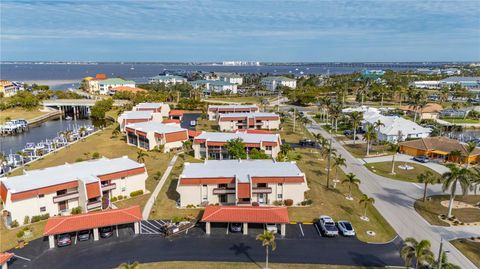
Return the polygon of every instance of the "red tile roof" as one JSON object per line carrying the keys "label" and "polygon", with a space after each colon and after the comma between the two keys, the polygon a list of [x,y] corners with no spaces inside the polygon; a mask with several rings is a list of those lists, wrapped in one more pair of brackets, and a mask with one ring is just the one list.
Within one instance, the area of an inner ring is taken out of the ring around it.
{"label": "red tile roof", "polygon": [[100,187],[98,182],[92,182],[94,183],[90,183],[86,184],[86,188],[88,200],[89,199],[95,198],[101,196],[101,194]]}
{"label": "red tile roof", "polygon": [[174,116],[184,116],[182,115],[186,112],[183,110],[171,110],[169,113],[169,115]]}
{"label": "red tile roof", "polygon": [[140,206],[133,206],[128,208],[100,211],[68,216],[61,216],[49,218],[46,224],[44,231],[44,236],[73,232],[83,230],[116,225],[125,224],[142,221],[142,215]]}
{"label": "red tile roof", "polygon": [[0,266],[8,262],[14,255],[14,253],[12,253],[4,252],[6,253],[0,252]]}
{"label": "red tile roof", "polygon": [[239,198],[249,198],[251,197],[250,190],[250,183],[238,183],[237,192],[238,199]]}
{"label": "red tile roof", "polygon": [[188,130],[188,136],[193,138],[194,137],[200,136],[199,135],[203,132],[199,131]]}
{"label": "red tile roof", "polygon": [[272,134],[272,132],[270,131],[263,130],[247,129],[241,129],[243,130],[238,130],[235,132],[241,132],[251,134]]}
{"label": "red tile roof", "polygon": [[202,222],[228,222],[251,223],[289,223],[288,211],[286,207],[266,207],[244,206],[209,206],[205,208],[204,213],[202,217]]}
{"label": "red tile roof", "polygon": [[180,124],[181,122],[180,120],[176,119],[165,119],[161,122],[165,124],[172,123]]}

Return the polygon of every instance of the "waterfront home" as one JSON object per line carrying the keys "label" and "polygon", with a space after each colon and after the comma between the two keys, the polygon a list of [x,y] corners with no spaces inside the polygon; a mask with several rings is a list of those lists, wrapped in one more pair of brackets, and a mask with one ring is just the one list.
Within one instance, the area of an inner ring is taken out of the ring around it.
{"label": "waterfront home", "polygon": [[181,128],[174,124],[165,124],[157,122],[149,121],[138,123],[128,124],[125,128],[127,135],[127,141],[128,145],[131,145],[148,150],[152,150],[161,146],[163,146],[163,152],[168,152],[174,149],[182,148],[184,142],[188,140],[189,138],[187,129]]}
{"label": "waterfront home", "polygon": [[293,89],[296,88],[296,80],[294,79],[289,78],[281,76],[277,76],[273,77],[274,76],[270,77],[266,77],[261,80],[261,84],[265,86],[268,90],[272,91],[276,90],[278,86],[283,86],[288,87]]}
{"label": "waterfront home", "polygon": [[384,70],[373,70],[363,69],[361,75],[363,79],[372,79],[376,80],[384,76],[385,72]]}
{"label": "waterfront home", "polygon": [[110,198],[120,195],[128,196],[135,191],[145,191],[145,182],[148,176],[144,164],[136,162],[125,156],[119,158],[109,159],[104,157],[99,159],[66,164],[37,170],[25,171],[23,175],[1,179],[0,194],[3,204],[3,216],[5,216],[9,225],[12,221],[16,221],[20,224],[24,223],[25,218],[47,214],[51,215],[69,215],[72,209],[79,207],[85,212],[104,209],[110,206]]}
{"label": "waterfront home", "polygon": [[[117,119],[118,124],[119,123],[121,131],[124,132],[125,130],[126,125],[130,124],[135,123],[150,121],[162,122],[163,118],[161,117],[160,113],[155,113],[151,111],[125,111],[127,112],[123,112]],[[154,118],[154,115],[158,115],[158,116]]]}
{"label": "waterfront home", "polygon": [[221,114],[218,118],[218,124],[221,131],[235,131],[239,129],[255,129],[278,130],[280,127],[280,116],[274,113],[258,112],[252,113],[235,113]]}
{"label": "waterfront home", "polygon": [[429,136],[431,132],[431,128],[425,128],[412,121],[396,116],[384,116],[377,112],[373,111],[368,112],[364,113],[364,119],[362,123],[362,129],[366,129],[367,125],[372,125],[379,121],[384,124],[377,128],[377,135],[379,141],[384,141],[394,143],[408,139],[417,138],[424,138]]}
{"label": "waterfront home", "polygon": [[[471,153],[468,153],[467,144],[461,142],[457,140],[444,137],[429,137],[415,140],[407,141],[399,143],[401,153],[413,156],[426,156],[432,159],[438,159],[445,161],[455,162],[465,164],[476,163],[480,162],[480,148],[476,147]],[[453,154],[451,152],[456,152],[460,153],[459,155]]]}
{"label": "waterfront home", "polygon": [[467,90],[476,92],[480,92],[480,77],[467,77],[452,76],[439,81],[442,86],[450,86],[459,85],[462,87],[467,89]]}
{"label": "waterfront home", "polygon": [[189,83],[196,89],[198,88],[202,88],[203,92],[203,94],[208,95],[212,93],[223,93],[236,94],[237,92],[237,84],[236,84],[221,80],[198,80],[194,81],[190,81]]}
{"label": "waterfront home", "polygon": [[442,111],[441,112],[441,117],[444,118],[463,118],[466,116],[467,112],[466,110],[449,108],[450,109],[446,109]]}
{"label": "waterfront home", "polygon": [[251,133],[246,130],[248,132],[237,131],[234,133],[210,132],[203,132],[194,138],[193,143],[194,157],[198,159],[206,158],[211,159],[230,159],[229,152],[225,149],[225,145],[230,141],[236,139],[241,139],[245,146],[247,154],[253,149],[262,150],[269,156],[275,159],[280,151],[280,147],[282,143],[279,134],[265,133]]}
{"label": "waterfront home", "polygon": [[161,117],[167,118],[169,116],[170,108],[169,104],[160,102],[158,103],[148,102],[150,103],[140,103],[133,107],[132,111],[150,111],[154,113],[160,113]]}
{"label": "waterfront home", "polygon": [[258,106],[254,105],[209,105],[208,108],[208,112],[207,110],[209,120],[217,120],[220,115],[230,113],[243,113],[258,112],[259,110]]}
{"label": "waterfront home", "polygon": [[9,97],[14,96],[17,92],[17,88],[13,82],[6,80],[0,80],[0,97]]}
{"label": "waterfront home", "polygon": [[107,75],[102,73],[98,73],[100,74],[96,74],[95,77],[86,77],[82,80],[86,83],[87,89],[86,89],[89,93],[94,94],[98,94],[100,90],[99,87],[99,82],[107,79]]}
{"label": "waterfront home", "polygon": [[241,85],[243,84],[243,77],[240,75],[224,73],[220,73],[222,74],[218,74],[218,78],[223,81],[234,84]]}
{"label": "waterfront home", "polygon": [[439,89],[441,86],[439,81],[413,81],[415,82],[411,82],[410,85],[416,88],[421,89]]}
{"label": "waterfront home", "polygon": [[128,87],[135,88],[136,84],[134,81],[130,80],[125,80],[121,78],[112,78],[108,79],[102,80],[98,82],[99,94],[104,95],[109,95],[111,94],[111,90],[117,87]]}
{"label": "waterfront home", "polygon": [[166,74],[168,75],[159,75],[152,77],[149,78],[148,81],[149,84],[162,83],[169,85],[172,85],[180,83],[186,83],[187,81],[187,79],[183,77],[174,75],[170,75]]}
{"label": "waterfront home", "polygon": [[295,162],[277,162],[270,160],[209,160],[202,163],[185,163],[183,170],[179,177],[177,185],[177,191],[180,195],[180,207],[195,206],[205,206],[209,204],[232,205],[250,205],[255,202],[261,205],[273,204],[277,201],[284,201],[288,199],[292,200],[295,205],[305,200],[305,192],[309,190],[305,175],[298,167]]}
{"label": "waterfront home", "polygon": [[411,106],[404,106],[400,107],[400,110],[404,111],[407,115],[414,117],[415,113],[417,113],[418,117],[420,120],[429,119],[435,119],[439,118],[441,112],[442,112],[443,108],[440,104],[432,103],[428,103],[422,108],[417,111]]}

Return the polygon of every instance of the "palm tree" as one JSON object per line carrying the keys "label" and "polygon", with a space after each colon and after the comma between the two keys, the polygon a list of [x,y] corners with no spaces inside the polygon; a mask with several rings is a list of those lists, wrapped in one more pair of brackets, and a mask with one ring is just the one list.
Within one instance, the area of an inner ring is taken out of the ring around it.
{"label": "palm tree", "polygon": [[341,167],[346,167],[346,159],[341,156],[343,155],[338,155],[333,158],[334,161],[333,166],[335,169],[335,180],[339,181],[338,180],[338,168]]}
{"label": "palm tree", "polygon": [[430,249],[432,244],[427,240],[423,240],[419,242],[413,238],[410,237],[405,239],[405,242],[400,252],[401,257],[405,260],[405,265],[408,269],[411,265],[414,259],[415,263],[414,269],[419,268],[419,266],[425,263],[432,264],[435,262],[434,255]]}
{"label": "palm tree", "polygon": [[362,206],[363,203],[364,209],[364,213],[363,218],[364,220],[368,220],[367,213],[367,209],[369,205],[373,205],[375,203],[375,199],[372,197],[367,196],[369,195],[364,194],[363,195],[359,202]]}
{"label": "palm tree", "polygon": [[462,156],[462,152],[459,150],[454,150],[449,153],[449,156],[452,162],[459,162],[459,160]]}
{"label": "palm tree", "polygon": [[358,128],[360,123],[363,118],[363,117],[362,113],[355,111],[350,114],[350,120],[353,130],[353,143],[354,145],[356,141],[356,137],[357,129]]}
{"label": "palm tree", "polygon": [[192,147],[192,142],[189,140],[185,140],[187,141],[182,142],[182,146],[183,148],[186,152],[187,153],[191,151]]}
{"label": "palm tree", "polygon": [[124,263],[120,264],[119,268],[124,269],[135,269],[139,267],[139,263],[137,262],[135,262],[131,264],[129,263]]}
{"label": "palm tree", "polygon": [[159,171],[158,171],[154,174],[153,178],[157,181],[161,179],[162,177],[162,173]]}
{"label": "palm tree", "polygon": [[373,123],[374,128],[376,129],[377,133],[376,143],[378,144],[378,134],[380,133],[380,129],[382,126],[385,127],[385,125],[381,120],[377,120],[377,121]]}
{"label": "palm tree", "polygon": [[342,182],[342,184],[347,183],[348,183],[349,191],[348,199],[351,200],[353,200],[352,195],[352,188],[351,190],[352,185],[356,185],[360,184],[360,180],[356,177],[356,175],[352,173],[348,173],[346,176],[346,177]]}
{"label": "palm tree", "polygon": [[392,175],[396,174],[395,171],[395,157],[399,149],[399,146],[400,145],[391,143],[389,147],[389,150],[393,152],[392,159],[391,173]]}
{"label": "palm tree", "polygon": [[266,230],[264,230],[263,234],[258,234],[256,238],[256,240],[262,241],[262,246],[264,246],[266,250],[266,264],[265,268],[270,268],[268,267],[269,251],[269,247],[273,248],[272,249],[273,252],[276,248],[275,236],[273,232],[270,232]]}
{"label": "palm tree", "polygon": [[417,176],[417,179],[419,183],[424,183],[424,188],[423,199],[424,203],[426,201],[427,191],[428,184],[431,184],[440,183],[440,179],[433,174],[432,172],[427,170],[426,172],[422,173]]}
{"label": "palm tree", "polygon": [[141,150],[138,150],[137,153],[137,161],[143,163],[144,163],[145,159],[145,157],[149,156],[148,155],[145,151]]}
{"label": "palm tree", "polygon": [[118,124],[117,126],[112,132],[112,136],[117,137],[121,132],[120,127]]}
{"label": "palm tree", "polygon": [[35,150],[35,156],[42,156],[44,152],[43,151],[43,150],[39,148]]}
{"label": "palm tree", "polygon": [[81,137],[82,137],[86,134],[87,130],[88,129],[84,126],[83,126],[79,128],[78,131]]}
{"label": "palm tree", "polygon": [[470,156],[477,147],[477,144],[475,142],[471,141],[472,142],[468,142],[466,146],[467,155],[465,159],[466,159],[466,168],[469,168],[469,163],[470,165],[469,158]]}
{"label": "palm tree", "polygon": [[457,187],[457,184],[459,184],[461,188],[462,193],[464,196],[467,192],[471,184],[471,180],[473,179],[473,173],[469,170],[465,168],[460,168],[452,164],[446,166],[451,170],[443,174],[442,177],[443,184],[442,187],[442,191],[446,191],[450,188],[450,198],[448,210],[448,215],[449,219],[452,215],[452,208],[454,201],[455,196]]}
{"label": "palm tree", "polygon": [[366,140],[367,144],[366,152],[366,156],[369,156],[370,150],[371,141],[377,139],[377,133],[374,126],[370,124],[368,124],[366,128],[365,132],[363,136],[363,140]]}
{"label": "palm tree", "polygon": [[474,192],[476,196],[477,194],[477,190],[479,189],[480,185],[480,168],[476,167],[478,168],[474,168],[475,173],[474,171],[473,177],[471,181],[471,188]]}

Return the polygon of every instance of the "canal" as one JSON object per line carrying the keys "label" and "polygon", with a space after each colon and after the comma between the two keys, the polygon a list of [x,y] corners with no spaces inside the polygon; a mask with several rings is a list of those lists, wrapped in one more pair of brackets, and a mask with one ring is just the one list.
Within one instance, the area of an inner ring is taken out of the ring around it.
{"label": "canal", "polygon": [[5,154],[14,153],[21,150],[25,147],[26,143],[37,143],[45,140],[46,139],[51,139],[59,135],[57,133],[70,129],[70,130],[77,126],[92,125],[91,120],[87,119],[81,119],[79,120],[53,120],[45,122],[35,127],[30,127],[29,131],[13,136],[6,136],[0,137],[0,152],[4,152]]}

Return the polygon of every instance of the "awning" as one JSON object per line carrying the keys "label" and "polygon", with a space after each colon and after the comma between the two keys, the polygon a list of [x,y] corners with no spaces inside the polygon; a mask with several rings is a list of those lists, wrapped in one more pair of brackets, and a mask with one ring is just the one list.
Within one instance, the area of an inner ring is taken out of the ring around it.
{"label": "awning", "polygon": [[1,266],[9,261],[14,255],[13,253],[5,252],[6,253],[1,252],[0,255],[0,266]]}
{"label": "awning", "polygon": [[96,228],[132,223],[142,221],[142,215],[140,206],[134,206],[128,208],[100,211],[68,216],[61,216],[49,218],[46,224],[44,231],[44,236],[67,233]]}
{"label": "awning", "polygon": [[447,155],[450,153],[448,152],[447,152],[439,150],[434,150],[430,152],[432,153],[442,155]]}
{"label": "awning", "polygon": [[286,207],[268,207],[246,206],[207,206],[202,217],[202,222],[219,222],[242,223],[289,223],[288,211]]}

